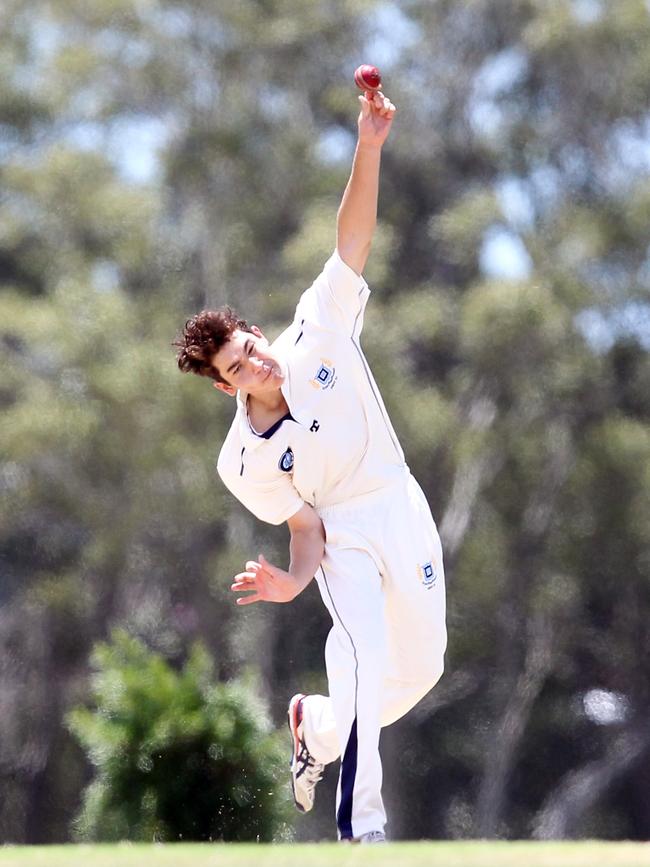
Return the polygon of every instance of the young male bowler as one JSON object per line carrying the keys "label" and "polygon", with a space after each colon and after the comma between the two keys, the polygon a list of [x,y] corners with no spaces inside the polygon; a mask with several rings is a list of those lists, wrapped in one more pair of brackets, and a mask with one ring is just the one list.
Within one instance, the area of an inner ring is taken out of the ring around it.
{"label": "young male bowler", "polygon": [[441,678],[446,643],[444,570],[439,536],[426,499],[410,471],[359,342],[369,289],[362,275],[376,224],[380,155],[393,121],[396,107],[380,92],[361,96],[357,144],[351,172],[337,216],[337,248],[311,287],[300,297],[292,324],[270,345],[258,327],[250,326],[229,308],[201,312],[188,321],[177,344],[179,368],[212,378],[216,388],[236,399],[236,414],[217,461],[218,473],[233,495],[261,520],[275,525],[286,521],[290,531],[290,563],[287,572],[261,557],[248,561],[231,586],[241,606],[261,602],[290,602],[315,578],[333,623],[325,647],[329,696],[296,694],[289,703],[289,725],[292,737],[291,776],[296,807],[305,812],[313,808],[315,787],[326,764],[341,758],[336,810],[339,840],[383,842],[386,817],[381,795],[382,771],[378,746],[380,729],[405,715]]}

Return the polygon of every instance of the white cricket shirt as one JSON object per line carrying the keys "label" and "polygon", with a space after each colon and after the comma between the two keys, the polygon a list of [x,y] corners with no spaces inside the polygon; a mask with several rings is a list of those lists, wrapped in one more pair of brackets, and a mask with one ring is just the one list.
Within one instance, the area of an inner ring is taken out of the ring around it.
{"label": "white cricket shirt", "polygon": [[408,472],[403,453],[359,343],[365,306],[370,293],[366,281],[352,270],[335,251],[312,286],[301,295],[292,324],[272,343],[285,375],[282,389],[290,414],[261,435],[254,432],[248,420],[245,392],[237,395],[237,412],[218,458],[217,470],[225,485],[243,505],[264,522],[279,524],[294,516],[306,501],[317,510],[392,486]]}

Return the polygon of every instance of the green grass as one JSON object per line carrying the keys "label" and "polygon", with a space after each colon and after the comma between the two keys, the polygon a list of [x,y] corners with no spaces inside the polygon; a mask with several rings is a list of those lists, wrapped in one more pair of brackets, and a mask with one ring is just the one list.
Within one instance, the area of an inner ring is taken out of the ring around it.
{"label": "green grass", "polygon": [[138,844],[31,847],[7,846],[0,848],[0,865],[8,867],[249,867],[355,867],[359,865],[378,865],[394,867],[650,867],[650,843],[619,843],[585,842],[556,843],[504,842],[422,842],[367,846],[345,845],[332,843],[265,845],[243,844],[215,844],[201,845],[179,844]]}

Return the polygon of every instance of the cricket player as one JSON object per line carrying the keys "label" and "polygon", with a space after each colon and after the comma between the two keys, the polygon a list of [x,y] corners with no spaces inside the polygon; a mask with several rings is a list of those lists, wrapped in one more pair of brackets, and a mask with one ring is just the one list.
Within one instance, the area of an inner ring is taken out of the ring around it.
{"label": "cricket player", "polygon": [[287,572],[260,556],[234,577],[232,587],[239,605],[291,602],[315,578],[333,624],[325,648],[329,696],[296,694],[289,703],[289,725],[292,737],[291,777],[296,806],[303,812],[313,808],[315,788],[326,764],[341,759],[336,808],[339,840],[383,843],[386,818],[381,793],[380,729],[405,715],[436,683],[442,675],[446,643],[444,570],[439,536],[426,499],[410,471],[359,342],[369,289],[362,275],[376,223],[380,158],[396,109],[385,95],[366,92],[360,99],[357,143],[351,173],[338,213],[336,249],[319,276],[300,298],[292,324],[270,345],[257,325],[250,326],[229,308],[201,312],[188,321],[179,341],[178,367],[212,379],[216,388],[236,400],[235,418],[218,457],[217,471],[232,494],[261,520],[276,525],[286,521],[290,531],[290,563]]}

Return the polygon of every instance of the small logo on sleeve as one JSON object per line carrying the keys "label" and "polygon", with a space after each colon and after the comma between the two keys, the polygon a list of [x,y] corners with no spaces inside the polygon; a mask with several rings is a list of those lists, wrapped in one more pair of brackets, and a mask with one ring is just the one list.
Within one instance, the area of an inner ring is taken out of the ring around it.
{"label": "small logo on sleeve", "polygon": [[293,469],[294,463],[294,455],[291,447],[288,447],[285,452],[281,456],[278,465],[279,469],[284,472],[289,472]]}
{"label": "small logo on sleeve", "polygon": [[418,567],[418,577],[426,589],[433,587],[437,579],[437,575],[432,562],[428,562]]}
{"label": "small logo on sleeve", "polygon": [[314,376],[309,383],[315,388],[323,390],[333,388],[337,380],[335,368],[330,360],[321,358],[321,363]]}

